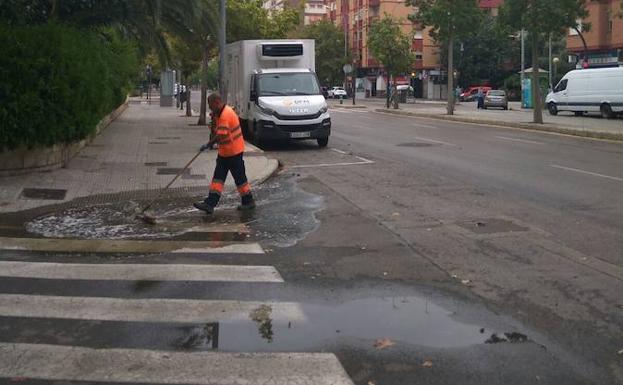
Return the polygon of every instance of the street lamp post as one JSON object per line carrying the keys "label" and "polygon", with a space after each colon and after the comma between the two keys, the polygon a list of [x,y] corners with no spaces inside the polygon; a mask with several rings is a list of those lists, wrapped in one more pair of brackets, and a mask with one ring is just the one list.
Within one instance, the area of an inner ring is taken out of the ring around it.
{"label": "street lamp post", "polygon": [[[560,60],[558,57],[554,57],[552,61],[553,61],[554,66],[553,67],[553,82],[557,81],[556,80],[556,77],[557,67]],[[554,85],[552,82],[552,88],[553,90]]]}

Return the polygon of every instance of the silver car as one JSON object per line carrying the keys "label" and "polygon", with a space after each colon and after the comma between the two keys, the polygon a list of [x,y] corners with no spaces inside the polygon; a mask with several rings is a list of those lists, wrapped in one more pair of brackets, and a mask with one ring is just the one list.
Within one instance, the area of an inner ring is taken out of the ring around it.
{"label": "silver car", "polygon": [[502,108],[507,111],[508,107],[508,99],[505,91],[501,90],[491,90],[486,93],[484,104],[484,109],[487,109],[489,107],[495,107]]}

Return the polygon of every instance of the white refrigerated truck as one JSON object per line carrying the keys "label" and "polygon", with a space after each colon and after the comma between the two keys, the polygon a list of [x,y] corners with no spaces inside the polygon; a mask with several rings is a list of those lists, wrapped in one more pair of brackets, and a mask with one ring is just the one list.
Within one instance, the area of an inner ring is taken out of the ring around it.
{"label": "white refrigerated truck", "polygon": [[276,140],[291,139],[315,139],[321,148],[327,145],[331,130],[331,121],[326,101],[322,94],[315,70],[315,41],[310,39],[300,40],[243,40],[226,45],[226,65],[225,74],[227,101],[238,113],[246,137],[258,143]]}

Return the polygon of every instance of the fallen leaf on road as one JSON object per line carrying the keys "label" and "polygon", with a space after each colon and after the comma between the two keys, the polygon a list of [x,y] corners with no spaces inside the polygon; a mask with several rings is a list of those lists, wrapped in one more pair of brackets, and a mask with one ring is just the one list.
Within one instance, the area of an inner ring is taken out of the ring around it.
{"label": "fallen leaf on road", "polygon": [[468,279],[463,279],[465,280],[461,280],[461,283],[465,285],[468,285],[471,281]]}
{"label": "fallen leaf on road", "polygon": [[368,381],[368,385],[376,385],[376,383],[372,381]]}
{"label": "fallen leaf on road", "polygon": [[392,217],[393,216],[397,217],[400,216],[400,213],[396,212],[392,213]]}
{"label": "fallen leaf on road", "polygon": [[428,368],[433,367],[433,362],[431,360],[427,360],[422,363],[422,367],[424,367]]}
{"label": "fallen leaf on road", "polygon": [[388,338],[382,338],[384,339],[379,339],[375,341],[374,347],[380,350],[382,350],[390,347],[396,344],[394,342]]}
{"label": "fallen leaf on road", "polygon": [[618,355],[623,355],[623,349],[622,349],[618,351]]}

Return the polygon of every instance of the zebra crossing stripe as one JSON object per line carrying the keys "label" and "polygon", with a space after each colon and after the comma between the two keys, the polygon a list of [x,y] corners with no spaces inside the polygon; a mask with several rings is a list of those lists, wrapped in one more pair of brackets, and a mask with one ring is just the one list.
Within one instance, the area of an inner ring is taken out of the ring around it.
{"label": "zebra crossing stripe", "polygon": [[210,265],[190,264],[89,264],[67,263],[31,262],[11,261],[0,261],[0,277],[11,277],[49,279],[90,280],[126,280],[167,281],[202,281],[225,282],[283,282],[283,278],[273,266]]}
{"label": "zebra crossing stripe", "polygon": [[60,252],[142,253],[165,253],[169,252],[184,253],[240,253],[261,254],[265,252],[258,243],[244,243],[213,241],[191,241],[169,240],[143,240],[79,239],[37,238],[24,238],[0,237],[0,250],[18,250]]}
{"label": "zebra crossing stripe", "polygon": [[171,352],[130,349],[97,349],[56,345],[0,343],[0,377],[70,381],[176,384],[225,385],[262,384],[281,385],[354,385],[335,356],[328,353],[232,353],[210,352]]}
{"label": "zebra crossing stripe", "polygon": [[89,320],[135,322],[152,322],[197,323],[248,320],[251,312],[265,305],[271,307],[271,316],[272,320],[301,321],[306,318],[299,304],[294,302],[215,300],[173,299],[138,299],[95,297],[51,296],[12,294],[0,294],[0,316],[11,317],[46,318]]}

